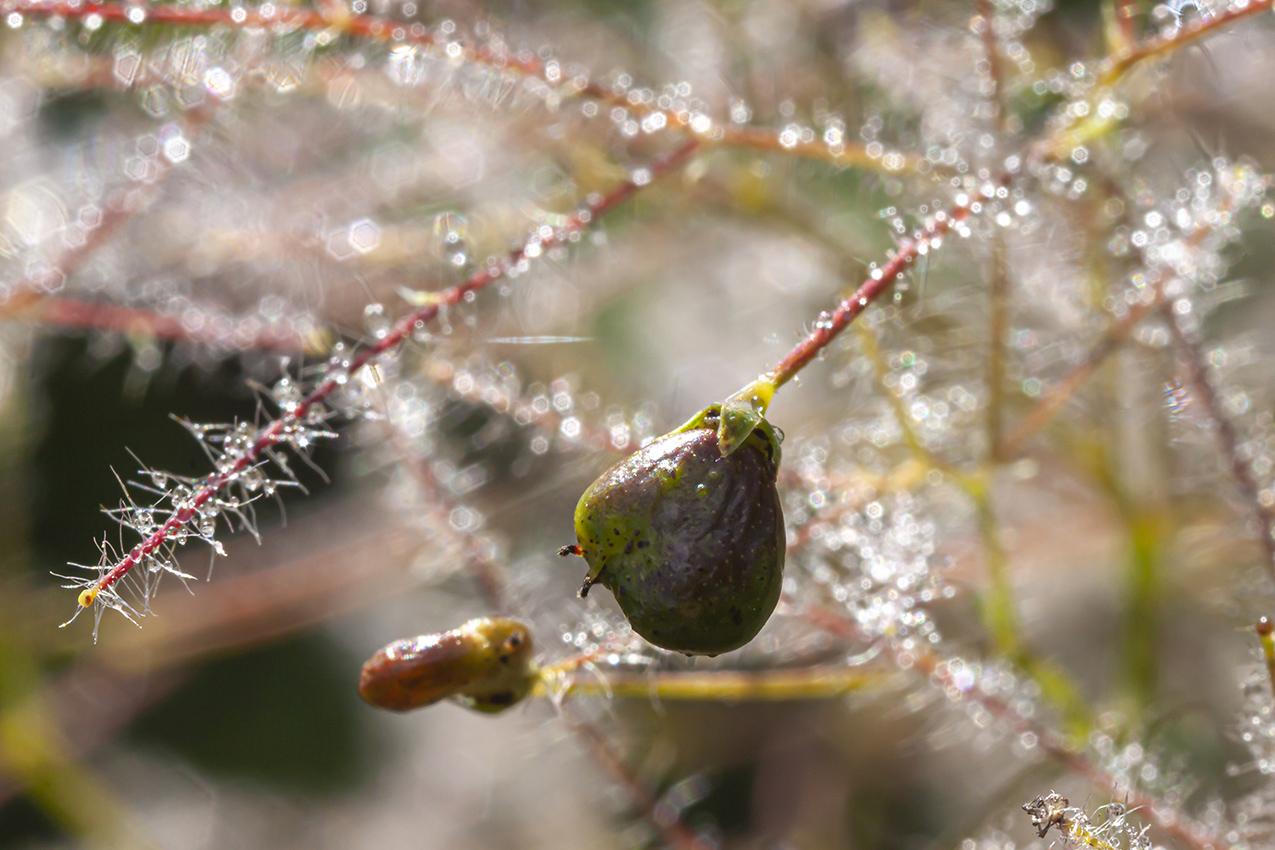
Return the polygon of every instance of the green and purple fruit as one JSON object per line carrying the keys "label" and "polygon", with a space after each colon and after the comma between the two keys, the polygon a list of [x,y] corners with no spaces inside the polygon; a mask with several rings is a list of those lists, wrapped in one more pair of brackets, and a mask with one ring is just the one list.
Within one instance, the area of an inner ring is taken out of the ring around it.
{"label": "green and purple fruit", "polygon": [[780,598],[785,550],[785,530],[776,480],[780,456],[780,438],[760,414],[744,414],[742,433],[729,415],[724,423],[721,405],[712,405],[674,432],[655,440],[603,474],[580,498],[574,515],[578,545],[563,549],[583,556],[590,568],[580,593],[584,597],[594,583],[610,589],[635,631],[656,646],[690,655],[714,655],[741,647],[759,633]]}

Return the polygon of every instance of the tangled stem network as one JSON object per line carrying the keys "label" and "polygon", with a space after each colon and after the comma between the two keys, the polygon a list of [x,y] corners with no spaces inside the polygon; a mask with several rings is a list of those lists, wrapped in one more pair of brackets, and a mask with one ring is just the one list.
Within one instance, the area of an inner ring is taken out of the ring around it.
{"label": "tangled stem network", "polygon": [[[691,848],[705,843],[638,780],[594,726],[564,706],[568,694],[726,700],[822,697],[860,691],[879,679],[875,665],[919,675],[982,727],[1006,732],[1020,754],[1041,754],[1120,803],[1085,812],[1057,793],[1041,794],[1024,807],[1042,838],[1050,831],[1095,850],[1144,846],[1147,823],[1180,844],[1201,850],[1262,838],[1256,813],[1194,823],[1169,783],[1149,784],[1169,772],[1143,750],[1119,747],[1142,729],[1109,730],[1064,667],[1036,646],[1021,617],[1001,489],[1058,459],[1035,450],[1046,436],[1074,449],[1075,466],[1104,481],[1134,542],[1134,577],[1150,573],[1163,553],[1162,517],[1119,482],[1135,477],[1086,444],[1086,428],[1060,428],[1086,401],[1104,367],[1140,348],[1171,351],[1184,382],[1166,387],[1173,428],[1194,421],[1212,437],[1269,575],[1275,575],[1267,421],[1244,420],[1251,397],[1226,392],[1226,351],[1206,346],[1200,318],[1223,302],[1229,249],[1241,238],[1238,215],[1267,207],[1268,180],[1247,160],[1212,156],[1164,191],[1120,172],[1145,153],[1121,85],[1135,65],[1175,54],[1275,5],[1271,1],[1173,5],[1178,14],[1158,29],[1141,25],[1145,3],[1104,2],[1106,55],[1040,75],[1024,39],[1048,4],[975,0],[966,30],[941,35],[977,57],[978,78],[959,98],[924,90],[924,75],[896,74],[885,65],[899,31],[886,27],[849,61],[889,96],[918,107],[900,141],[872,115],[856,130],[821,104],[808,125],[785,100],[776,125],[756,125],[741,101],[724,121],[680,84],[657,91],[635,87],[627,76],[596,78],[549,53],[512,50],[490,31],[470,42],[454,27],[363,14],[332,0],[308,7],[0,1],[0,16],[14,30],[38,19],[53,32],[79,25],[86,44],[102,26],[298,39],[309,51],[370,44],[385,52],[387,75],[405,91],[422,77],[417,50],[456,76],[478,68],[475,100],[506,107],[508,79],[556,114],[568,103],[604,121],[623,147],[653,141],[620,183],[610,162],[591,178],[610,190],[538,210],[532,235],[437,293],[411,293],[409,313],[391,323],[380,303],[369,306],[367,342],[351,350],[339,343],[311,377],[285,377],[269,392],[279,413],[262,425],[181,423],[202,443],[215,471],[187,479],[147,468],[111,518],[143,539],[130,548],[101,543],[101,560],[67,586],[79,590],[78,609],[145,616],[160,577],[192,578],[177,565],[176,546],[200,540],[220,555],[219,523],[256,531],[255,502],[296,484],[289,459],[334,436],[346,395],[395,371],[398,351],[492,285],[526,276],[638,192],[688,166],[680,196],[731,196],[753,212],[780,209],[783,200],[749,188],[765,167],[719,179],[707,154],[867,173],[882,183],[889,205],[881,213],[896,247],[862,276],[861,252],[829,236],[820,217],[783,208],[788,226],[856,272],[796,345],[740,393],[764,409],[774,393],[820,359],[829,360],[829,395],[881,401],[877,412],[840,411],[821,439],[790,439],[782,476],[789,565],[777,630],[808,627],[845,650],[810,652],[808,667],[680,671],[595,607],[555,627],[571,655],[537,669],[517,695],[550,698],[671,844]],[[0,315],[240,350],[330,353],[314,326],[247,327],[227,336],[224,315],[192,324],[182,309],[89,304],[62,290],[64,282],[161,191],[244,79],[270,80],[280,93],[297,83],[267,61],[231,81],[225,69],[198,67],[173,58],[204,100],[165,127],[134,186],[54,262],[28,264],[0,303]],[[607,409],[605,426],[574,415],[571,382],[563,378],[528,400],[508,362],[432,355],[419,379],[454,401],[539,428],[530,454],[549,452],[550,434],[597,451],[629,452],[653,433],[650,416]],[[463,495],[484,471],[447,469],[447,483],[427,460],[413,481],[479,581],[491,607],[507,614],[526,590],[506,583]],[[908,310],[931,302],[913,287],[953,234],[974,247],[956,250],[986,286],[987,305],[935,297],[926,331]],[[974,661],[941,638],[926,605],[972,592],[991,657]],[[946,553],[937,502],[960,521],[982,559],[984,590],[939,575]],[[1149,579],[1131,593],[1129,667],[1154,666],[1146,639],[1157,586]],[[382,231],[362,218],[318,248],[339,261],[375,257]],[[1245,741],[1259,763],[1271,746],[1269,693],[1249,680]],[[1085,274],[1054,229],[1100,245]],[[122,49],[107,75],[129,88],[144,60]],[[414,458],[418,437],[387,417],[390,439],[401,458]],[[949,138],[926,134],[967,105],[977,114]],[[314,74],[330,103],[340,101],[339,72]],[[450,267],[471,269],[449,229],[444,250]],[[1269,792],[1246,803],[1258,814],[1272,808]],[[920,192],[911,214],[895,198]],[[497,336],[489,345],[518,344],[519,337]],[[803,257],[781,269],[787,283]]]}
{"label": "tangled stem network", "polygon": [[99,576],[85,581],[78,600],[81,610],[98,604],[98,616],[107,607],[127,613],[131,608],[113,588],[134,569],[175,540],[184,542],[183,528],[200,520],[201,510],[229,487],[239,483],[265,459],[272,458],[270,452],[277,447],[288,447],[303,453],[317,436],[327,436],[323,424],[330,414],[322,407],[325,400],[381,355],[395,348],[437,316],[441,307],[458,305],[468,293],[479,291],[494,282],[523,270],[528,262],[550,248],[567,241],[646,185],[683,165],[699,145],[692,139],[652,164],[639,180],[626,180],[588,205],[557,228],[542,228],[507,257],[489,263],[461,284],[438,293],[425,305],[403,317],[378,340],[347,359],[332,363],[317,386],[301,399],[287,404],[281,416],[243,441],[218,460],[219,470],[194,483],[190,492],[176,502],[173,511],[156,530],[116,562],[98,566]]}

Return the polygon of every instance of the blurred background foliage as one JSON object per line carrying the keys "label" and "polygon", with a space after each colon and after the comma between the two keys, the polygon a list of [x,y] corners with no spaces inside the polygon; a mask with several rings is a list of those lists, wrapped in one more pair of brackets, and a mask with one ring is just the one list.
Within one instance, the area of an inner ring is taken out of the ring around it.
{"label": "blurred background foliage", "polygon": [[[1012,847],[1036,840],[1018,806],[1057,785],[1081,800],[1095,789],[952,695],[884,663],[846,696],[775,701],[581,697],[588,727],[604,730],[601,752],[545,699],[492,719],[447,704],[405,717],[381,715],[357,700],[358,665],[378,645],[490,612],[466,567],[493,561],[550,661],[572,653],[575,637],[623,632],[609,601],[573,599],[580,577],[552,557],[570,537],[573,499],[613,458],[547,430],[530,432],[464,392],[456,376],[508,374],[593,426],[659,434],[772,364],[811,321],[893,246],[895,221],[946,197],[932,181],[753,150],[716,150],[612,215],[604,227],[491,298],[458,312],[388,371],[426,404],[423,444],[405,452],[370,421],[347,426],[297,471],[306,490],[261,506],[261,545],[238,533],[206,585],[206,552],[183,555],[195,594],[169,585],[142,629],[108,617],[95,648],[83,619],[59,632],[75,601],[48,574],[92,560],[103,517],[138,464],[199,476],[208,462],[173,416],[196,422],[256,421],[281,369],[281,354],[244,344],[175,342],[0,309],[0,847],[661,847],[674,822],[723,847]],[[561,117],[463,78],[404,85],[379,68],[386,56],[351,39],[324,49],[272,42],[239,99],[189,104],[180,85],[124,86],[109,65],[122,37],[108,26],[77,41],[34,19],[0,34],[0,99],[9,149],[0,177],[7,217],[39,220],[28,253],[48,252],[84,193],[100,199],[142,166],[136,213],[66,285],[92,302],[207,313],[209,323],[285,315],[298,340],[288,368],[319,361],[333,341],[367,338],[369,302],[402,313],[402,288],[435,290],[652,158],[662,140],[621,136],[601,118]],[[1162,792],[1185,819],[1255,792],[1268,770],[1235,769],[1249,755],[1234,732],[1253,619],[1270,598],[1254,543],[1198,406],[1173,405],[1183,377],[1165,341],[1150,333],[1106,367],[1039,446],[993,474],[1023,642],[1075,687],[1083,718],[1042,698],[1040,712]],[[454,2],[391,10],[411,20],[497,28],[513,42],[655,86],[690,78],[718,116],[746,102],[756,124],[773,127],[808,109],[842,112],[898,149],[918,151],[941,136],[973,171],[1048,130],[1069,93],[1018,85],[1004,94],[1017,124],[980,150],[977,86],[969,3],[818,0]],[[1128,194],[1171,197],[1192,170],[1222,154],[1269,168],[1275,39],[1268,13],[1217,47],[1194,45],[1130,81],[1131,125],[1100,141],[1122,152],[1099,164]],[[1046,343],[1012,362],[1007,412],[1022,416],[1097,335],[1126,260],[1111,245],[1121,226],[1097,189],[1070,204],[1041,180],[1026,191],[1044,221],[1011,250],[1015,333],[1036,333]],[[933,380],[968,387],[979,407],[926,439],[958,467],[981,458],[989,254],[986,239],[955,240],[908,281],[873,322],[895,377],[928,356]],[[801,502],[812,479],[899,469],[909,454],[855,331],[774,404]],[[1250,216],[1207,320],[1239,420],[1254,441],[1271,426],[1270,217]],[[1012,654],[987,631],[988,587],[972,503],[922,479],[912,487],[940,542],[926,557],[955,591],[927,608],[951,651],[995,660]],[[660,670],[707,672],[847,662],[864,647],[830,638],[786,610],[752,651],[713,663],[658,657]],[[1024,36],[1039,80],[1105,54],[1107,3],[1059,0]],[[424,456],[445,487],[408,497],[397,474]],[[187,31],[151,25],[134,45],[157,64]],[[189,138],[195,159],[135,151]],[[5,252],[11,298],[31,256]],[[1148,35],[1165,20],[1152,3],[1135,3]],[[650,790],[662,804],[643,818],[633,789]],[[815,569],[804,561],[789,570],[804,593]]]}

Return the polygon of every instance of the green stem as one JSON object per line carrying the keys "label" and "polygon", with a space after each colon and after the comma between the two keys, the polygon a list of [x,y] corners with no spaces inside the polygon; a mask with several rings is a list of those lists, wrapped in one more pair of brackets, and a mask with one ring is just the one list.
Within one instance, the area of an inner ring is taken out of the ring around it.
{"label": "green stem", "polygon": [[1158,613],[1163,540],[1160,530],[1163,523],[1157,514],[1131,509],[1126,516],[1129,538],[1125,616],[1125,681],[1139,710],[1150,705],[1154,697],[1158,675]]}
{"label": "green stem", "polygon": [[983,601],[983,620],[998,655],[1017,659],[1023,656],[1019,634],[1019,624],[1015,610],[1008,561],[1000,536],[999,526],[991,502],[990,494],[983,485],[969,491],[978,515],[978,529],[989,577],[990,587]]}
{"label": "green stem", "polygon": [[987,416],[988,450],[993,463],[1003,460],[1003,408],[1005,371],[1005,338],[1008,330],[1009,310],[1009,284],[1005,241],[1002,233],[998,228],[992,238],[989,325],[989,348],[987,377],[988,393]]}

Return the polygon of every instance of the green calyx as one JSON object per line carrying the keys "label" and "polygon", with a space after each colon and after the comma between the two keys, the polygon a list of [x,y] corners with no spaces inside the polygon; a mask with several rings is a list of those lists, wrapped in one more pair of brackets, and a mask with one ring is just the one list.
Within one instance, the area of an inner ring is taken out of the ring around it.
{"label": "green calyx", "polygon": [[764,415],[775,390],[774,384],[765,375],[729,397],[719,405],[712,405],[693,418],[685,427],[715,410],[718,418],[717,433],[719,448],[723,457],[728,456],[734,452],[759,430],[772,442],[775,465],[779,464],[779,442],[774,429],[765,419]]}

